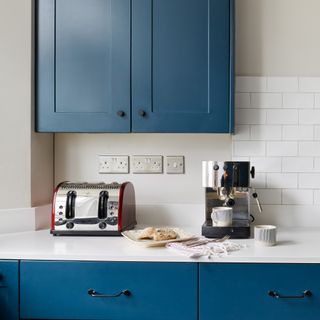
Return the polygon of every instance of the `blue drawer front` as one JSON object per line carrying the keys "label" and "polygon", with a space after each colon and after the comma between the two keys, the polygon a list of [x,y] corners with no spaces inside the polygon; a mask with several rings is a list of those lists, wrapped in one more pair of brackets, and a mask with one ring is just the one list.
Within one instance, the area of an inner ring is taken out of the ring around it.
{"label": "blue drawer front", "polygon": [[[21,261],[21,318],[28,319],[100,319],[125,320],[142,319],[149,320],[172,319],[197,320],[197,265],[185,263],[147,263],[61,262],[43,262]],[[88,295],[88,289],[93,289],[100,293],[107,294],[114,294],[126,289],[130,290],[131,295],[112,298],[94,298]]]}
{"label": "blue drawer front", "polygon": [[[282,319],[299,320],[304,319],[313,320],[320,319],[320,265],[287,264],[200,264],[199,275],[200,278],[199,297],[200,304],[199,309],[199,320],[214,319],[233,320],[235,319],[258,320]],[[275,291],[282,295],[300,295],[305,290],[311,290],[313,296],[301,299],[278,299],[270,297],[267,292],[271,291]]]}
{"label": "blue drawer front", "polygon": [[18,281],[18,272],[19,266],[18,261],[0,261],[0,320],[19,320],[18,290],[19,286]]}

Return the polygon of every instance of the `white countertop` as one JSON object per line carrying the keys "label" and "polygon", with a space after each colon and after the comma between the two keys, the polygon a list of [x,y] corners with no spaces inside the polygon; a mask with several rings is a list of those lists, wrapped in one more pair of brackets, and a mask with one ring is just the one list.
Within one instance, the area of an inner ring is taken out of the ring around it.
{"label": "white countertop", "polygon": [[279,229],[277,238],[278,242],[276,246],[272,247],[256,247],[253,239],[243,240],[231,240],[247,246],[239,251],[230,253],[227,257],[208,259],[204,257],[199,259],[191,259],[183,256],[172,250],[165,248],[143,248],[133,243],[122,237],[53,237],[48,230],[17,233],[0,235],[0,259],[23,259],[46,260],[70,260],[93,261],[116,261],[183,262],[219,262],[226,263],[230,262],[251,263],[320,263],[320,228],[293,228],[289,229]]}

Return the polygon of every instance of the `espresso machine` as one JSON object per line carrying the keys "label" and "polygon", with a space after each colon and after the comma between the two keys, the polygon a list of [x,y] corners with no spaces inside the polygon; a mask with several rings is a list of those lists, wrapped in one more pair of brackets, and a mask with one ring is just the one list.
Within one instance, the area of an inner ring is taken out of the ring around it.
{"label": "espresso machine", "polygon": [[[262,212],[257,193],[251,188],[250,179],[255,177],[255,168],[250,166],[250,161],[226,161],[222,162],[214,161],[202,161],[202,183],[205,190],[205,221],[202,227],[202,235],[209,238],[220,238],[228,235],[232,238],[241,239],[250,238],[250,225],[254,218],[250,211],[250,205],[252,197],[256,201],[259,211]],[[220,207],[231,207],[233,211],[231,226],[218,226],[213,223],[211,216],[212,209]]]}

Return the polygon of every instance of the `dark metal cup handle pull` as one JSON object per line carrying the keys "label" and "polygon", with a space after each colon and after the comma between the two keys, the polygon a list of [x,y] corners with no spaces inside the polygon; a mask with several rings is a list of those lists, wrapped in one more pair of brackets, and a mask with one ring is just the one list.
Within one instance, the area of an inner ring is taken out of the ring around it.
{"label": "dark metal cup handle pull", "polygon": [[109,295],[103,294],[97,292],[93,289],[89,289],[88,291],[88,295],[92,296],[90,297],[101,298],[113,298],[120,297],[122,295],[128,296],[131,295],[131,292],[128,290],[127,289],[122,291],[118,293],[113,295]]}
{"label": "dark metal cup handle pull", "polygon": [[311,297],[312,296],[312,292],[309,290],[304,290],[301,295],[295,296],[283,296],[278,293],[279,292],[273,291],[269,291],[268,294],[270,296],[277,299],[302,299],[307,297]]}

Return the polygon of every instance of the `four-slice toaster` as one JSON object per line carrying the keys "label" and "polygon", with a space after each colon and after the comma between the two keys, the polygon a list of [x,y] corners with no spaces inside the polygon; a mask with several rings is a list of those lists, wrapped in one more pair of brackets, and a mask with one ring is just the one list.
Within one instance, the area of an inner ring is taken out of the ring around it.
{"label": "four-slice toaster", "polygon": [[53,198],[52,211],[52,224],[51,233],[54,235],[120,235],[122,231],[132,229],[136,223],[135,198],[134,186],[129,181],[121,184],[117,183],[79,183],[63,182],[56,187]]}

